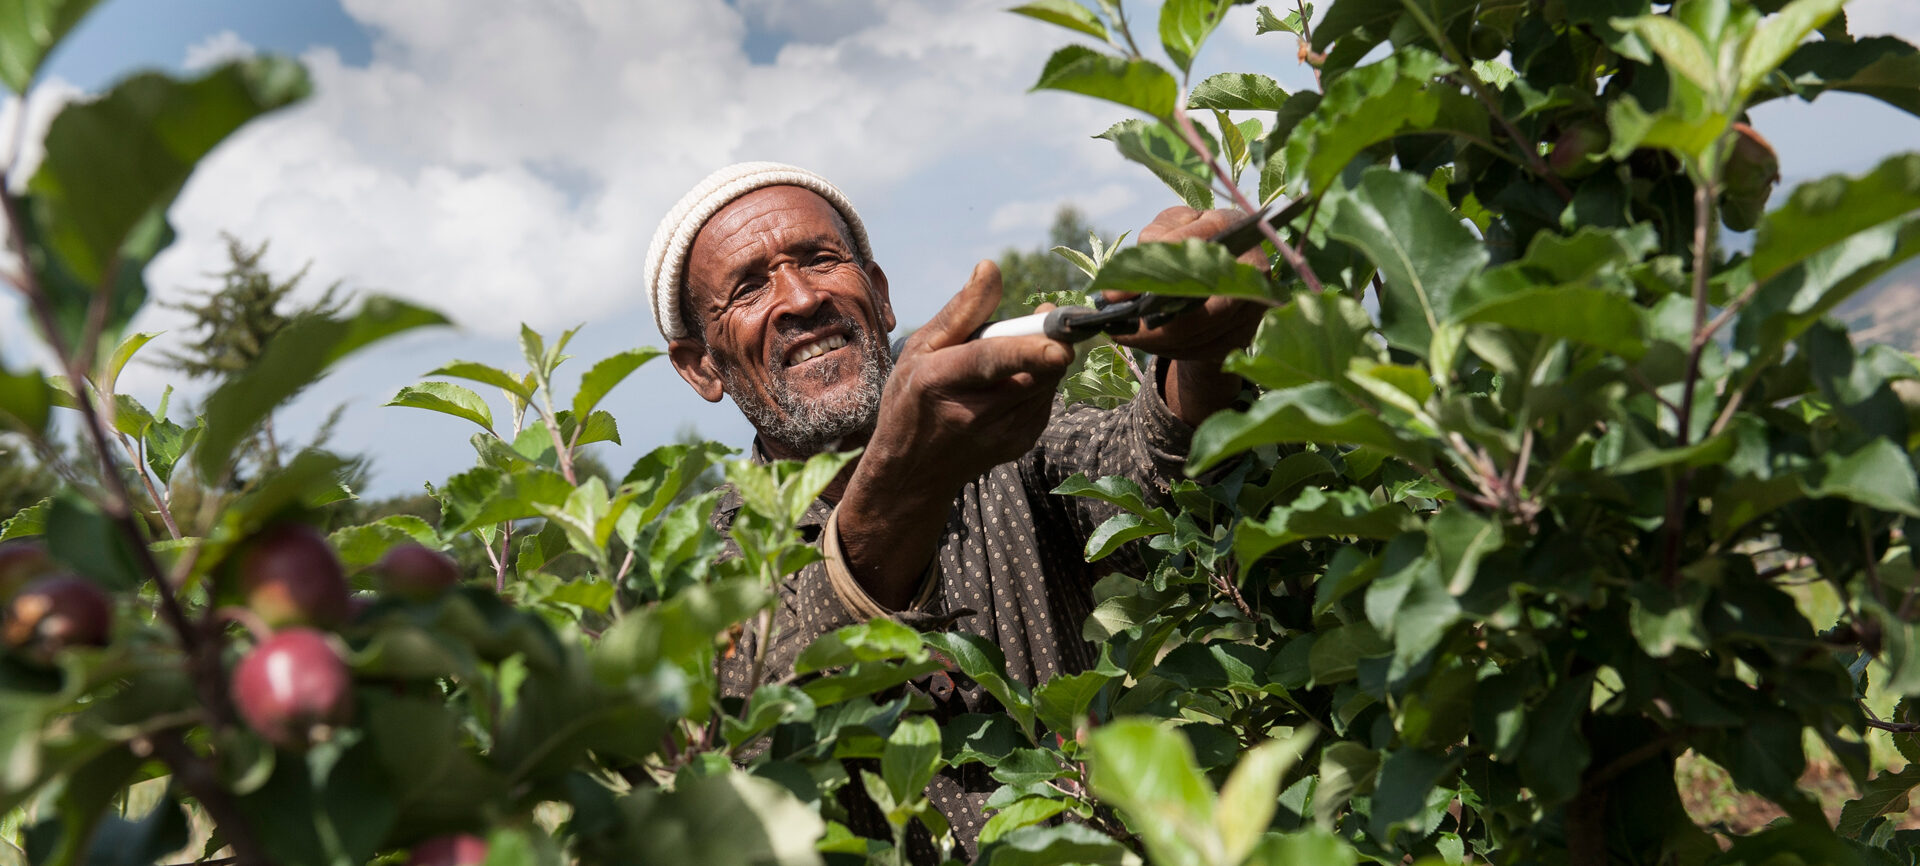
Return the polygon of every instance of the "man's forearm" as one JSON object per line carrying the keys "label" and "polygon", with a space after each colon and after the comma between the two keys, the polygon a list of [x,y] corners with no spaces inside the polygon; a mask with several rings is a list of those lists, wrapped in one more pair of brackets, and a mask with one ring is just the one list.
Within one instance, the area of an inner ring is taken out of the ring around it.
{"label": "man's forearm", "polygon": [[1191,427],[1196,427],[1214,412],[1230,407],[1238,397],[1244,384],[1240,376],[1223,371],[1218,361],[1180,360],[1170,362],[1162,397],[1173,414]]}
{"label": "man's forearm", "polygon": [[929,565],[934,556],[952,510],[954,491],[911,490],[912,484],[887,485],[885,490],[856,476],[839,504],[836,520],[841,550],[852,575],[873,601],[890,610],[905,609],[920,590]]}

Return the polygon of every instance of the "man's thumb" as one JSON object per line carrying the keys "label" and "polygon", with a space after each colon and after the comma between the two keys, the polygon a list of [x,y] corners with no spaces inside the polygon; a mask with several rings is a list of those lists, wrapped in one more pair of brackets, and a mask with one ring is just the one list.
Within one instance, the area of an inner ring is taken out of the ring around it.
{"label": "man's thumb", "polygon": [[1002,300],[1002,278],[998,266],[991,260],[982,260],[975,267],[965,285],[930,321],[914,334],[912,339],[922,350],[943,348],[965,342],[972,333],[985,323]]}

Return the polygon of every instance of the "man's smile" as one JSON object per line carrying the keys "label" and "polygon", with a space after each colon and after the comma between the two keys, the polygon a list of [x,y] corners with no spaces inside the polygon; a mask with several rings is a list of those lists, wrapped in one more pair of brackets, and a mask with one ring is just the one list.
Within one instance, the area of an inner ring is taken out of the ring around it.
{"label": "man's smile", "polygon": [[835,333],[816,338],[804,340],[788,350],[784,360],[787,367],[793,367],[837,349],[847,346],[849,342],[844,334]]}

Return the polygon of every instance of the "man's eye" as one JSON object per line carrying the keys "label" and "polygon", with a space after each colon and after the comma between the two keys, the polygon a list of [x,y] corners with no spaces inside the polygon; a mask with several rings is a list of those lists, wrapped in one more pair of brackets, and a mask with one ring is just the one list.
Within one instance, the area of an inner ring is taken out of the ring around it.
{"label": "man's eye", "polygon": [[732,306],[749,300],[756,295],[764,283],[758,281],[740,282],[728,298],[727,305]]}
{"label": "man's eye", "polygon": [[812,266],[816,268],[828,268],[838,264],[840,261],[839,257],[828,253],[823,253],[815,256],[812,261]]}

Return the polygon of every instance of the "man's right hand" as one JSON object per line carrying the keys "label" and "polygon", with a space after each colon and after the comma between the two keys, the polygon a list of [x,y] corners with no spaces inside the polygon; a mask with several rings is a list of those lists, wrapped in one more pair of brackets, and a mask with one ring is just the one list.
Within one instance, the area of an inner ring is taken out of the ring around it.
{"label": "man's right hand", "polygon": [[1070,346],[1040,335],[971,341],[967,338],[990,318],[1003,296],[998,266],[985,260],[976,266],[967,284],[934,318],[909,338],[884,391],[876,427],[840,502],[838,522],[842,548],[854,575],[875,600],[892,610],[906,606],[937,546],[955,496],[962,486],[994,466],[1017,458],[1032,447],[1048,423],[1056,385],[1075,356]]}

